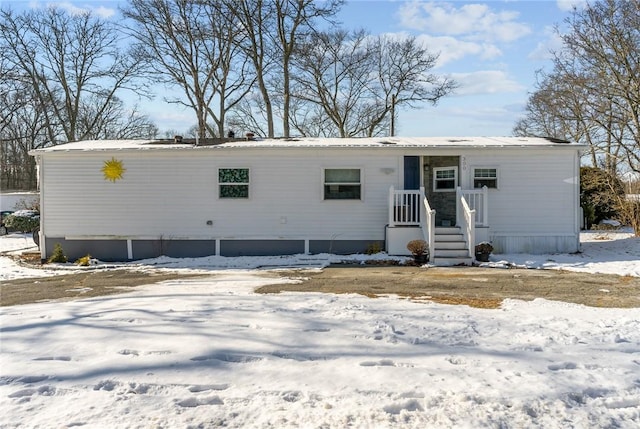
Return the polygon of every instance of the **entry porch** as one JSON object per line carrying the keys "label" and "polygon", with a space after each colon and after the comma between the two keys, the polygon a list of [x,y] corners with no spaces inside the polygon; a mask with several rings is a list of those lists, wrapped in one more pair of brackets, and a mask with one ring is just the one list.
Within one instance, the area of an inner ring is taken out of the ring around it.
{"label": "entry porch", "polygon": [[389,205],[388,222],[386,230],[386,252],[393,255],[411,255],[406,246],[410,240],[423,239],[428,243],[430,253],[429,262],[438,265],[471,265],[474,259],[474,248],[477,243],[488,240],[489,223],[488,214],[488,190],[486,186],[480,189],[463,189],[457,186],[455,196],[456,206],[454,223],[450,219],[437,221],[436,210],[427,198],[424,187],[414,190],[398,190],[391,187],[389,191]]}

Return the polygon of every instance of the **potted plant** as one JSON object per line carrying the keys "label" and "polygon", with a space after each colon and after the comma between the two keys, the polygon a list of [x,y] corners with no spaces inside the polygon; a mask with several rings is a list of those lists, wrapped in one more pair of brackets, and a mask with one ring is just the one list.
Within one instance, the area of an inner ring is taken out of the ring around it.
{"label": "potted plant", "polygon": [[475,246],[475,259],[480,262],[489,262],[489,256],[493,250],[493,246],[488,242],[481,242]]}
{"label": "potted plant", "polygon": [[415,263],[420,265],[424,264],[428,261],[429,257],[429,250],[428,245],[425,240],[412,240],[407,244],[407,248],[412,254],[414,258]]}

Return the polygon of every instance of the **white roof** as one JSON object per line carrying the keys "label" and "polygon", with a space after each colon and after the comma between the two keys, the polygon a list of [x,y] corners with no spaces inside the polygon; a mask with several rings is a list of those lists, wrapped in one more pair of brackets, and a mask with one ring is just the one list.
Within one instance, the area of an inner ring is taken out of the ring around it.
{"label": "white roof", "polygon": [[213,145],[206,145],[196,146],[191,143],[175,143],[171,140],[91,140],[68,143],[32,151],[33,153],[52,152],[81,151],[145,150],[172,149],[180,149],[217,150],[227,148],[302,148],[306,147],[317,148],[343,147],[347,148],[364,147],[372,148],[389,147],[414,148],[442,148],[453,147],[467,148],[490,147],[568,147],[579,148],[583,145],[558,141],[553,139],[533,137],[384,137],[362,138],[305,138],[241,140]]}

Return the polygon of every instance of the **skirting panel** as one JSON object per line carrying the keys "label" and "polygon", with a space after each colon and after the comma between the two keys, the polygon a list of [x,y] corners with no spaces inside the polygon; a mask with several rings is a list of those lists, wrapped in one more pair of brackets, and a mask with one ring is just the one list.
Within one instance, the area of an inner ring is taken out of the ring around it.
{"label": "skirting panel", "polygon": [[60,244],[69,261],[74,261],[89,254],[93,257],[102,261],[111,262],[128,260],[127,240],[67,240],[63,238],[45,237],[47,259],[50,257],[56,244]]}
{"label": "skirting panel", "polygon": [[558,253],[573,253],[579,250],[579,236],[518,236],[491,234],[491,242],[494,248],[494,253],[500,254],[511,253],[537,254]]}
{"label": "skirting panel", "polygon": [[187,257],[202,257],[215,255],[215,240],[132,240],[133,259],[144,259],[157,257],[162,255],[176,258]]}
{"label": "skirting panel", "polygon": [[309,245],[309,249],[310,253],[315,254],[322,253],[339,254],[343,255],[348,254],[365,253],[369,248],[375,244],[379,245],[379,249],[384,249],[385,245],[384,241],[376,240],[310,240]]}
{"label": "skirting panel", "polygon": [[[211,256],[216,254],[216,240],[131,240],[131,255],[129,254],[128,241],[124,239],[105,240],[101,239],[75,239],[71,240],[53,237],[46,237],[46,252],[47,258],[51,256],[55,245],[59,243],[69,260],[73,261],[88,254],[102,261],[110,262],[146,259],[162,256],[166,256],[178,258]],[[229,257],[240,256],[270,256],[300,254],[305,253],[305,240],[219,240],[220,255]],[[384,241],[378,240],[309,240],[309,253],[351,254],[364,252],[376,245],[380,248],[384,248]]]}
{"label": "skirting panel", "polygon": [[264,256],[287,255],[304,253],[305,249],[305,244],[304,240],[221,240],[220,245],[220,252],[221,256],[226,256],[230,257],[239,256]]}

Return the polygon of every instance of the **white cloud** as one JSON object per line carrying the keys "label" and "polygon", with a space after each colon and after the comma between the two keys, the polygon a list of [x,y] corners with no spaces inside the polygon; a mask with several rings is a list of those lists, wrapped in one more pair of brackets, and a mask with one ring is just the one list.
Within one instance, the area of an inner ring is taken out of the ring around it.
{"label": "white cloud", "polygon": [[547,27],[544,32],[546,37],[538,43],[533,51],[528,56],[529,59],[539,61],[543,61],[551,59],[553,57],[552,52],[556,52],[562,50],[563,46],[563,42],[560,36],[554,31],[552,27]]}
{"label": "white cloud", "polygon": [[568,12],[572,11],[574,8],[579,9],[584,9],[587,5],[587,0],[557,0],[557,6],[561,11]]}
{"label": "white cloud", "polygon": [[436,67],[441,67],[448,63],[455,61],[470,55],[475,55],[485,59],[492,59],[502,55],[502,51],[496,46],[492,44],[467,41],[462,40],[449,36],[442,36],[436,37],[423,34],[416,38],[425,45],[430,52],[435,53],[440,53]]}
{"label": "white cloud", "polygon": [[516,21],[520,13],[510,11],[494,12],[487,4],[466,4],[459,7],[449,3],[420,3],[415,1],[403,4],[398,11],[398,15],[401,25],[414,30],[425,31],[435,34],[454,36],[460,36],[484,42],[512,42],[532,32],[531,28],[526,24]]}
{"label": "white cloud", "polygon": [[497,70],[488,70],[486,71],[479,71],[468,73],[455,73],[451,74],[452,78],[459,83],[460,87],[456,90],[454,95],[461,96],[506,93],[512,93],[522,91],[526,89],[523,85],[512,79],[505,72]]}
{"label": "white cloud", "polygon": [[116,10],[115,9],[107,8],[103,6],[100,6],[94,9],[93,8],[93,13],[96,15],[106,19],[106,18],[110,18],[114,16],[116,14]]}
{"label": "white cloud", "polygon": [[[116,13],[115,9],[99,6],[95,7],[91,5],[87,4],[80,6],[78,6],[70,2],[47,2],[45,7],[54,7],[62,9],[73,15],[81,15],[87,13],[91,13],[96,16],[106,19],[113,17]],[[41,2],[37,1],[31,1],[28,6],[33,9],[37,9],[43,6]]]}

